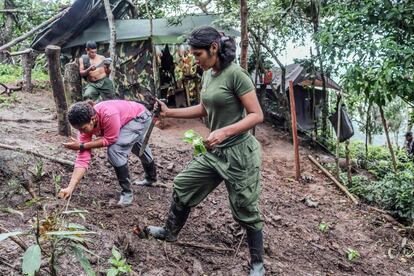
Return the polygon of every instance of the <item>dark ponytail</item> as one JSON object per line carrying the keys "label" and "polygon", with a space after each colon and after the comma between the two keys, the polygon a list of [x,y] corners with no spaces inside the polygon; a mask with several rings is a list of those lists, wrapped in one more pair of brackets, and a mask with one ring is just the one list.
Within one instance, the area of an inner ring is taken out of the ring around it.
{"label": "dark ponytail", "polygon": [[214,27],[204,26],[193,30],[188,39],[188,44],[192,47],[196,49],[204,49],[209,51],[212,43],[215,42],[218,44],[218,57],[220,62],[221,70],[225,69],[229,65],[234,61],[236,54],[236,46],[234,38],[227,36],[222,33],[218,32]]}

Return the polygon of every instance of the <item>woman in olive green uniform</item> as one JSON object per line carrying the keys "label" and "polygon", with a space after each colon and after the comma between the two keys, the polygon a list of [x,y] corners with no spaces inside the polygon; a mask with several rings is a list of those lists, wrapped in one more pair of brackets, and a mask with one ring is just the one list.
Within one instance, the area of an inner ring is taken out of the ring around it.
{"label": "woman in olive green uniform", "polygon": [[247,131],[263,120],[263,115],[255,91],[254,86],[247,72],[234,63],[236,46],[233,39],[220,33],[212,27],[202,27],[193,31],[188,40],[191,50],[199,66],[204,70],[201,94],[201,101],[199,105],[186,108],[170,109],[164,104],[160,102],[162,115],[166,117],[183,118],[192,118],[208,116],[209,127],[211,132],[205,141],[208,151],[205,155],[200,155],[194,158],[185,169],[174,179],[173,194],[173,199],[165,226],[161,227],[150,226],[146,228],[147,232],[156,238],[171,241],[176,240],[179,232],[184,225],[192,208],[197,205],[223,181],[227,188],[231,209],[234,219],[246,229],[249,248],[251,256],[251,266],[250,275],[264,275],[263,258],[263,238],[262,229],[263,225],[259,209],[261,153],[259,142]]}

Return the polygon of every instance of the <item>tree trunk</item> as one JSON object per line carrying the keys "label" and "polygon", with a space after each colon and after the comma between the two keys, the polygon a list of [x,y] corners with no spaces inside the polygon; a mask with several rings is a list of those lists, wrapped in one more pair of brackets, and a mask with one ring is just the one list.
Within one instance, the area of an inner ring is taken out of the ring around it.
{"label": "tree trunk", "polygon": [[65,90],[66,94],[66,98],[68,105],[70,105],[74,103],[82,100],[82,91],[81,80],[79,72],[79,66],[77,62],[73,62],[65,64],[64,78]]}
{"label": "tree trunk", "polygon": [[[157,63],[157,55],[154,42],[153,35],[153,19],[149,9],[148,2],[147,0],[145,2],[146,7],[146,11],[149,18],[150,28],[150,38],[152,54],[152,62],[153,80],[154,78],[153,87],[154,91],[152,91],[153,96],[160,98],[161,96],[159,89],[158,90],[159,84],[158,68]],[[184,89],[186,93],[186,100],[187,106],[190,106],[190,100],[187,88],[184,85]]]}
{"label": "tree trunk", "polygon": [[32,78],[31,80],[32,74],[32,69],[35,59],[37,55],[32,51],[29,52],[24,54],[23,54],[21,59],[22,63],[23,71],[23,84],[22,88],[24,92],[31,93],[33,89]]}
{"label": "tree trunk", "polygon": [[103,3],[104,1],[105,10],[108,22],[110,33],[110,37],[109,50],[112,61],[110,68],[111,68],[110,79],[113,80],[115,79],[116,69],[116,63],[117,65],[116,58],[116,30],[114,22],[114,18],[109,0],[104,0]]}
{"label": "tree trunk", "polygon": [[65,136],[71,136],[71,131],[70,126],[67,119],[67,106],[64,89],[63,82],[60,70],[60,57],[61,47],[53,45],[48,45],[45,50],[46,55],[48,60],[48,69],[54,98],[55,102],[58,120],[58,134]]}
{"label": "tree trunk", "polygon": [[407,126],[407,132],[411,131],[414,123],[414,108],[412,107],[410,108],[409,109],[408,115]]}
{"label": "tree trunk", "polygon": [[352,184],[352,166],[350,160],[350,154],[349,145],[350,143],[348,139],[345,143],[345,149],[346,161],[347,171],[348,185]]}
{"label": "tree trunk", "polygon": [[[13,23],[13,14],[9,12],[7,12],[5,16],[4,25],[4,26],[0,32],[0,45],[2,45],[11,39],[12,35]],[[6,0],[5,2],[4,0],[4,7],[5,9],[14,8],[14,4],[10,1]],[[8,60],[8,56],[0,51],[0,63]]]}
{"label": "tree trunk", "polygon": [[371,113],[371,109],[372,105],[369,101],[368,105],[366,118],[365,135],[366,133],[365,142],[365,156],[367,160],[368,158],[368,145],[370,141],[370,127]]}
{"label": "tree trunk", "polygon": [[397,172],[397,167],[396,158],[393,149],[390,139],[388,129],[387,123],[384,114],[383,109],[381,105],[379,105],[378,104],[381,117],[382,122],[383,124],[386,137],[392,160],[393,166],[394,171]]}
{"label": "tree trunk", "polygon": [[240,1],[241,23],[241,48],[240,63],[241,67],[247,70],[247,63],[248,43],[248,25],[247,27],[248,11],[247,2],[246,0],[242,0]]}

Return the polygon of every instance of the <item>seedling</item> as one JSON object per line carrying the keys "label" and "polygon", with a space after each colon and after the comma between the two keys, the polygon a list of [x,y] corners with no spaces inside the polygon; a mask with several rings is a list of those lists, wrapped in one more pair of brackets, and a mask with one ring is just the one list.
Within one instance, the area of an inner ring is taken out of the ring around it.
{"label": "seedling", "polygon": [[107,270],[107,276],[112,276],[123,275],[124,273],[128,273],[132,271],[131,266],[127,263],[125,259],[122,259],[121,253],[114,247],[112,249],[112,256],[109,260],[110,265],[111,263],[111,268]]}
{"label": "seedling", "polygon": [[200,154],[205,154],[207,151],[203,141],[203,137],[192,129],[185,131],[183,141],[188,143],[192,145],[194,149],[194,156],[198,156]]}
{"label": "seedling", "polygon": [[347,251],[347,257],[349,261],[353,261],[357,258],[361,256],[360,255],[359,252],[351,248],[348,248]]}
{"label": "seedling", "polygon": [[324,233],[326,233],[328,231],[329,227],[330,226],[326,223],[322,221],[323,222],[320,222],[319,226],[319,230]]}

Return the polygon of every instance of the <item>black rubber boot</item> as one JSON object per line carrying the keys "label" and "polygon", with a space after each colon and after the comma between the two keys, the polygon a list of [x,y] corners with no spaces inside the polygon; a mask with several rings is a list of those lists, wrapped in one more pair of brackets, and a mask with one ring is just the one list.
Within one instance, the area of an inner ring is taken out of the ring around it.
{"label": "black rubber boot", "polygon": [[250,269],[250,271],[249,276],[261,276],[265,274],[264,264],[263,259],[263,255],[264,251],[263,246],[263,234],[262,230],[247,230],[247,239],[251,258]]}
{"label": "black rubber boot", "polygon": [[131,185],[128,167],[127,163],[126,165],[119,167],[114,167],[115,169],[116,174],[117,178],[122,190],[120,199],[118,203],[118,205],[128,205],[132,203],[133,198],[133,194],[131,189]]}
{"label": "black rubber boot", "polygon": [[157,239],[164,240],[171,242],[177,240],[179,232],[185,224],[191,210],[191,208],[187,207],[181,207],[177,206],[175,202],[173,201],[170,208],[166,222],[164,227],[150,226],[146,227],[145,232],[150,235]]}
{"label": "black rubber boot", "polygon": [[155,184],[157,180],[157,176],[156,165],[154,161],[147,163],[142,162],[145,174],[145,178],[142,180],[134,182],[134,184],[144,186],[151,186]]}

